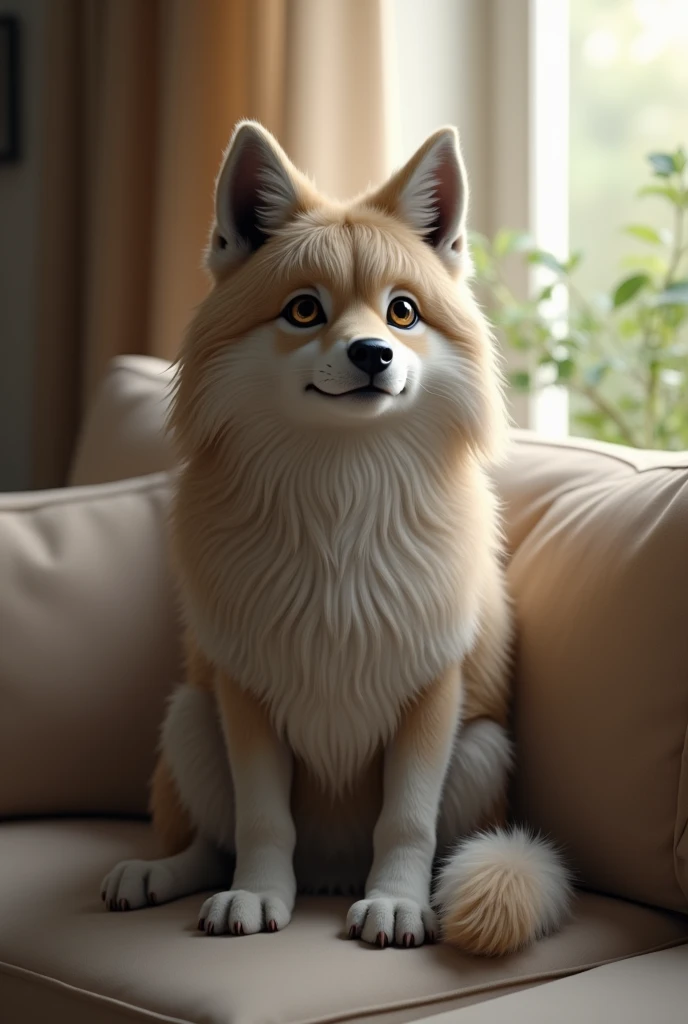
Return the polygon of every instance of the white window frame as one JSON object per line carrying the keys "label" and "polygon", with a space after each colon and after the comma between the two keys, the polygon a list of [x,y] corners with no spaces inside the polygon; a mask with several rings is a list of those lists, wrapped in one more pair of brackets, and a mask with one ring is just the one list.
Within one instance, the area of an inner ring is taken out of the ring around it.
{"label": "white window frame", "polygon": [[[494,70],[493,121],[493,172],[492,233],[500,227],[524,228],[532,235],[537,246],[563,258],[568,255],[569,238],[568,195],[569,137],[569,0],[491,0],[493,19],[492,53]],[[562,387],[541,386],[533,396],[512,395],[512,413],[517,424],[554,436],[568,435],[568,394]],[[507,269],[511,290],[521,298],[546,283],[552,272],[520,264]],[[519,364],[516,354],[506,353],[508,363],[515,369]],[[559,305],[557,312],[565,312],[565,298],[560,288]]]}

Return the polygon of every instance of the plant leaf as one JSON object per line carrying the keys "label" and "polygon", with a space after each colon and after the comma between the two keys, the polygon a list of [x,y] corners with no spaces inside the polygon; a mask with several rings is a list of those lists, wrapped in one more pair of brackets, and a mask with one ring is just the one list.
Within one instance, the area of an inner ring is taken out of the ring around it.
{"label": "plant leaf", "polygon": [[658,231],[648,225],[635,224],[626,226],[622,230],[626,233],[640,240],[653,245],[663,245],[662,239]]}
{"label": "plant leaf", "polygon": [[668,177],[673,173],[675,168],[673,155],[669,153],[655,152],[648,154],[647,158],[652,167],[655,175],[662,177]]}
{"label": "plant leaf", "polygon": [[519,390],[525,391],[530,390],[531,384],[531,379],[530,374],[526,371],[514,371],[509,375],[512,386]]}
{"label": "plant leaf", "polygon": [[658,196],[666,199],[676,206],[682,206],[684,202],[684,197],[680,190],[672,186],[666,185],[649,185],[640,189],[637,194],[639,197],[650,196]]}
{"label": "plant leaf", "polygon": [[685,149],[680,145],[673,155],[673,159],[674,169],[677,173],[681,173],[685,168],[687,161],[687,155]]}
{"label": "plant leaf", "polygon": [[613,294],[613,308],[617,309],[629,301],[642,289],[650,283],[650,279],[647,274],[636,274],[624,279],[616,288]]}
{"label": "plant leaf", "polygon": [[609,364],[606,362],[601,362],[597,364],[589,367],[584,371],[584,378],[587,384],[593,387],[597,387],[609,369]]}
{"label": "plant leaf", "polygon": [[565,266],[552,254],[544,250],[537,249],[527,254],[528,262],[544,266],[553,271],[562,274],[566,272]]}
{"label": "plant leaf", "polygon": [[579,250],[570,254],[564,265],[566,272],[570,274],[576,269],[581,262],[583,257],[583,252]]}
{"label": "plant leaf", "polygon": [[525,232],[511,229],[500,229],[494,237],[493,248],[496,255],[501,257],[511,252],[524,251],[531,248],[533,244],[532,237]]}
{"label": "plant leaf", "polygon": [[668,263],[658,252],[645,250],[644,252],[630,253],[621,259],[620,263],[623,269],[646,272],[651,275],[655,275],[659,278],[664,277],[668,269]]}
{"label": "plant leaf", "polygon": [[538,303],[549,300],[552,296],[554,287],[554,284],[550,284],[543,288],[537,295],[535,300],[537,304]]}
{"label": "plant leaf", "polygon": [[683,306],[688,304],[688,280],[674,282],[671,284],[655,298],[653,304],[658,306],[675,305]]}
{"label": "plant leaf", "polygon": [[567,380],[571,378],[575,372],[576,367],[574,361],[570,358],[565,358],[556,362],[555,364],[557,371],[557,380]]}

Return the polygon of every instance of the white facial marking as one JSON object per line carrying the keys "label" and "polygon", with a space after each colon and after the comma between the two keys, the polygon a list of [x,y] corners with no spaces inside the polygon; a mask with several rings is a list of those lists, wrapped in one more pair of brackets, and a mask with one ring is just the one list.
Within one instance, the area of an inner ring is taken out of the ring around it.
{"label": "white facial marking", "polygon": [[[294,326],[283,317],[278,318],[276,326],[279,331],[292,337],[301,335],[305,343],[288,355],[280,357],[285,361],[281,391],[286,402],[285,411],[300,421],[313,424],[348,423],[358,420],[367,421],[396,413],[400,414],[408,412],[422,375],[422,361],[418,354],[404,342],[404,335],[420,336],[428,329],[421,319],[410,329],[397,328],[387,322],[387,312],[390,302],[397,297],[410,297],[418,307],[417,299],[406,289],[387,287],[378,296],[376,307],[381,322],[374,336],[392,350],[393,356],[389,366],[372,377],[352,361],[349,353],[351,345],[357,340],[371,336],[370,328],[325,345],[323,335],[325,325],[315,325],[311,328]],[[320,301],[328,321],[332,318],[333,300],[329,292],[320,285],[295,290],[286,297],[284,306],[299,295],[312,295]]]}

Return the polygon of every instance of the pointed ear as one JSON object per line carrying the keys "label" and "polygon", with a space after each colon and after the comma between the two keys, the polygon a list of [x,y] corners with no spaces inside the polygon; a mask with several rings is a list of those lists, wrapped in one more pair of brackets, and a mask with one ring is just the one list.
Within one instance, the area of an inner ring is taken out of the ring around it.
{"label": "pointed ear", "polygon": [[402,169],[395,173],[381,189],[366,201],[382,208],[400,219],[422,236],[451,270],[455,271],[462,265],[465,254],[465,228],[469,194],[467,178],[459,146],[458,132],[452,127],[445,127],[432,134]]}
{"label": "pointed ear", "polygon": [[287,222],[297,211],[301,203],[301,186],[303,179],[272,135],[257,122],[245,121],[237,125],[226,151],[215,189],[215,218],[207,254],[207,265],[215,273],[243,261],[266,242],[271,233]]}

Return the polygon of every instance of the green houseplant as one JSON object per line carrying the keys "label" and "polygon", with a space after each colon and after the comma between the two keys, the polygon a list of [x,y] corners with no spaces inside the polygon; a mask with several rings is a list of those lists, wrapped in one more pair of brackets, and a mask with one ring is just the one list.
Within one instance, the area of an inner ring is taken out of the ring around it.
{"label": "green houseplant", "polygon": [[[604,295],[584,295],[576,285],[576,272],[583,255],[575,252],[564,261],[539,248],[522,231],[500,230],[492,240],[475,233],[470,238],[475,271],[493,320],[507,345],[521,353],[522,368],[511,374],[511,385],[526,392],[553,382],[565,386],[571,397],[571,420],[576,433],[638,447],[677,449],[688,448],[688,174],[686,151],[681,146],[674,153],[651,153],[648,157],[652,178],[638,196],[653,196],[670,205],[674,229],[664,232],[647,223],[633,223],[622,230],[642,248],[628,256],[625,275]],[[545,269],[548,278],[528,301],[517,300],[505,281],[504,261],[519,258]]]}

